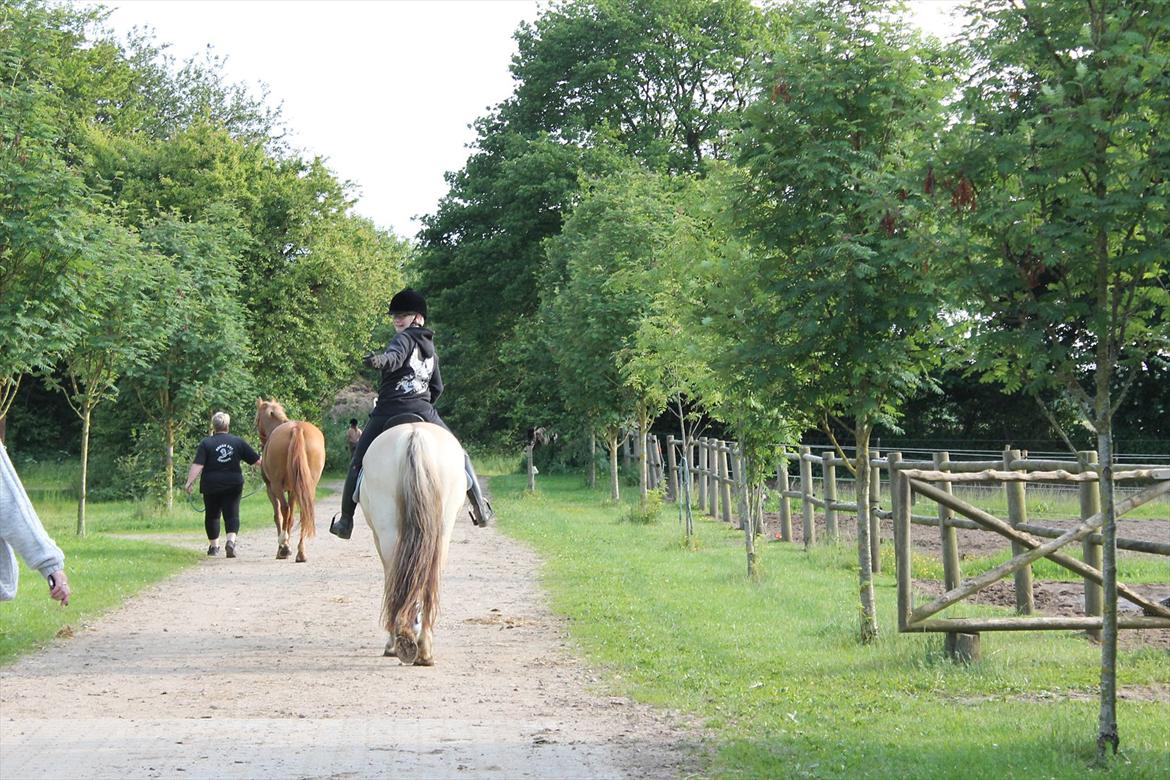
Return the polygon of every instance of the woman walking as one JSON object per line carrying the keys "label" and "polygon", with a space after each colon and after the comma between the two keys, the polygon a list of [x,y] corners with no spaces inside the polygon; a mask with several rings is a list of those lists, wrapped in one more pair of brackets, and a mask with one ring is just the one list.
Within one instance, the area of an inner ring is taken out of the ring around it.
{"label": "woman walking", "polygon": [[211,417],[213,434],[200,441],[186,480],[185,490],[189,495],[196,479],[200,478],[200,491],[203,496],[205,509],[205,529],[209,543],[207,556],[219,555],[220,519],[222,515],[227,534],[225,550],[227,558],[236,558],[236,541],[240,524],[239,509],[244,480],[240,465],[241,460],[256,468],[262,457],[243,439],[229,433],[230,417],[226,412],[218,411]]}

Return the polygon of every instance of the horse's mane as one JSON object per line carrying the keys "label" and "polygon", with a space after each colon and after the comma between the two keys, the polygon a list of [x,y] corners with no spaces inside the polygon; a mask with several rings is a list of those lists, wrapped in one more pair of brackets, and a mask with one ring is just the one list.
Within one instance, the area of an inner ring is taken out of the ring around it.
{"label": "horse's mane", "polygon": [[283,406],[278,402],[269,400],[263,401],[267,406],[267,414],[281,422],[285,422],[289,419]]}

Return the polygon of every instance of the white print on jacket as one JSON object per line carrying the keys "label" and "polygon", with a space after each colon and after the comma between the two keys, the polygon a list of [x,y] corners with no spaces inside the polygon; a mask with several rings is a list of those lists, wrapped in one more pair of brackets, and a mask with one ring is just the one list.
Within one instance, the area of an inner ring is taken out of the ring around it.
{"label": "white print on jacket", "polygon": [[396,389],[416,395],[422,394],[427,391],[430,379],[433,373],[435,362],[434,356],[423,359],[419,350],[416,346],[409,359],[409,363],[412,373],[406,375],[400,379]]}
{"label": "white print on jacket", "polygon": [[228,444],[221,444],[216,447],[217,454],[218,452],[217,462],[223,463],[227,463],[231,461],[234,453],[234,448]]}

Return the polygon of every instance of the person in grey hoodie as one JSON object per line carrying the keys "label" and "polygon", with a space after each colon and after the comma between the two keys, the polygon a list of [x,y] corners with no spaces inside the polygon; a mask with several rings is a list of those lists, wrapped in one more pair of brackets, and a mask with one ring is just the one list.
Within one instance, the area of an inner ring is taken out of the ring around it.
{"label": "person in grey hoodie", "polygon": [[47,579],[51,597],[64,606],[68,604],[71,591],[64,569],[64,554],[45,531],[17,474],[4,445],[0,442],[0,601],[10,600],[16,597],[19,577],[19,570],[15,556],[17,552],[30,568],[38,571]]}

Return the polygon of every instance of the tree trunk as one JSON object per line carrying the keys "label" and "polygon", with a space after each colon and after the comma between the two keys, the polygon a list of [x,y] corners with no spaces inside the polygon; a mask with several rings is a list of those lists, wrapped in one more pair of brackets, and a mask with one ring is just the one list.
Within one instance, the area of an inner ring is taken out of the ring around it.
{"label": "tree trunk", "polygon": [[861,611],[860,641],[865,645],[874,642],[878,635],[873,584],[872,559],[870,546],[869,463],[869,439],[872,428],[870,424],[857,420],[855,424],[856,444],[856,463],[855,498],[858,509],[857,523],[858,528],[859,592]]}
{"label": "tree trunk", "polygon": [[610,476],[611,498],[614,502],[620,501],[618,460],[619,438],[619,433],[614,433],[609,436],[608,446],[610,453]]}
{"label": "tree trunk", "polygon": [[647,450],[648,426],[649,425],[647,408],[644,404],[638,403],[638,422],[639,440],[637,452],[639,472],[639,487],[640,505],[644,510],[648,497],[648,454]]}
{"label": "tree trunk", "polygon": [[166,507],[168,512],[173,511],[174,501],[174,450],[175,432],[173,419],[168,418],[165,422],[165,437],[166,441],[165,456],[166,482]]}
{"label": "tree trunk", "polygon": [[92,406],[84,405],[82,413],[81,463],[77,522],[77,536],[86,536],[86,520],[85,515],[87,491],[88,458],[92,412]]}
{"label": "tree trunk", "polygon": [[1105,760],[1107,746],[1112,746],[1113,752],[1117,752],[1119,740],[1116,710],[1117,616],[1116,522],[1113,478],[1113,445],[1110,421],[1098,422],[1098,449],[1101,501],[1104,520],[1101,530],[1102,543],[1103,613],[1101,656],[1100,708],[1097,745],[1098,762]]}

